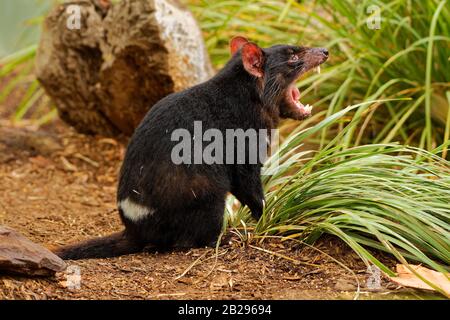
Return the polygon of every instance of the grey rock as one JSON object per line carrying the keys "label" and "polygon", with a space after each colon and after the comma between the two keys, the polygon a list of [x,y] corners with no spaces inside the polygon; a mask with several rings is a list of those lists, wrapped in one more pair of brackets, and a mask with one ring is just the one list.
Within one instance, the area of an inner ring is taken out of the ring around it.
{"label": "grey rock", "polygon": [[4,226],[0,226],[0,273],[10,273],[33,276],[47,276],[52,275],[56,272],[60,272],[66,270],[66,265],[64,261],[44,247],[33,242],[16,231],[10,228]]}
{"label": "grey rock", "polygon": [[[120,133],[131,135],[135,128],[152,105],[165,96],[173,92],[179,91],[204,81],[213,75],[213,70],[203,41],[201,32],[191,12],[176,1],[164,0],[125,0],[113,5],[106,0],[73,0],[55,8],[46,18],[36,58],[36,71],[39,81],[56,104],[61,118],[81,132],[114,136]],[[81,29],[71,29],[66,26],[69,16],[66,10],[69,4],[79,6],[81,18]]]}

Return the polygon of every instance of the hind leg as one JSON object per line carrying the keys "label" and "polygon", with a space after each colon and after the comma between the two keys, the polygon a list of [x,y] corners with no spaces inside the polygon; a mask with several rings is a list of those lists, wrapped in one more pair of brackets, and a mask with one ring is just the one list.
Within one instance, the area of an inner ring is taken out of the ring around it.
{"label": "hind leg", "polygon": [[207,205],[196,208],[185,214],[187,217],[183,232],[177,243],[177,247],[194,247],[215,246],[215,245],[222,230],[224,221],[224,210],[225,204],[224,200],[210,201]]}

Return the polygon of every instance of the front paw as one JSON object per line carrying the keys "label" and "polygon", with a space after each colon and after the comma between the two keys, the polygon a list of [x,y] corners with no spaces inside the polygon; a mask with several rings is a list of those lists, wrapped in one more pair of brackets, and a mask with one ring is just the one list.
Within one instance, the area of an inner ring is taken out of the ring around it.
{"label": "front paw", "polygon": [[251,213],[253,218],[258,221],[261,217],[262,216],[265,205],[265,200],[263,199],[256,205],[251,208]]}

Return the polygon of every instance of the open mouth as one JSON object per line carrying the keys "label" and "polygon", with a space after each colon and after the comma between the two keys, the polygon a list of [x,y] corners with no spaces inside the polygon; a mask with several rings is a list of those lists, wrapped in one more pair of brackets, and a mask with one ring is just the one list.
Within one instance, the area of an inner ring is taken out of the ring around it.
{"label": "open mouth", "polygon": [[[300,99],[300,92],[296,85],[296,83],[297,79],[293,81],[293,82],[288,88],[288,95],[289,95],[288,99],[290,100],[290,104],[296,107],[302,113],[306,116],[310,116],[313,106],[309,105],[310,104],[304,105],[302,104],[299,99]],[[316,70],[316,72],[320,74],[320,65],[314,68],[312,68]]]}

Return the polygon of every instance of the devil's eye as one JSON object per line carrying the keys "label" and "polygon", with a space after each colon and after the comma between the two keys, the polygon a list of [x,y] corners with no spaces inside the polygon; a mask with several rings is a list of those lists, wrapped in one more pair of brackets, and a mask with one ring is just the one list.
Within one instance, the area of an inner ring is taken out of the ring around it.
{"label": "devil's eye", "polygon": [[291,54],[290,61],[291,62],[297,62],[299,59],[298,55],[294,54],[292,56]]}

